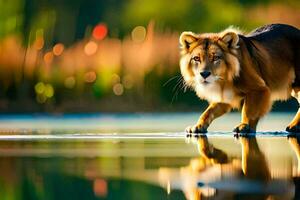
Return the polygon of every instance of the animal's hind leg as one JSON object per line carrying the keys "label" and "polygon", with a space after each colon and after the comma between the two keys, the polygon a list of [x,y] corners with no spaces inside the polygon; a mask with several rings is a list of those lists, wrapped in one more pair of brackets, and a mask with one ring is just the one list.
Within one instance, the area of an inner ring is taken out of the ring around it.
{"label": "animal's hind leg", "polygon": [[295,79],[292,86],[292,90],[291,95],[296,98],[299,104],[298,110],[297,113],[294,118],[290,123],[286,129],[286,131],[296,133],[300,133],[300,52],[299,48],[297,48],[295,54],[295,61],[294,65],[295,75]]}
{"label": "animal's hind leg", "polygon": [[[286,131],[296,133],[300,133],[300,107],[298,107],[298,110],[295,116],[288,126],[287,125]],[[300,87],[296,87],[292,89],[292,91],[291,95],[295,98],[296,98],[299,104],[300,104]]]}

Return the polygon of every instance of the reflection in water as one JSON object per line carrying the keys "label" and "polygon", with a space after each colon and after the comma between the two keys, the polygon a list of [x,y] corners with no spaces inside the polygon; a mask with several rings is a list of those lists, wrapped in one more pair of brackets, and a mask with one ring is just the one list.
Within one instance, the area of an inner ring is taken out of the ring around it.
{"label": "reflection in water", "polygon": [[293,137],[288,137],[289,142],[291,146],[297,157],[297,169],[294,177],[293,178],[295,186],[295,195],[294,199],[300,199],[300,136],[291,136]]}
{"label": "reflection in water", "polygon": [[203,136],[196,138],[192,138],[186,142],[183,138],[127,139],[109,139],[93,141],[34,141],[0,141],[0,199],[27,199],[33,200],[38,199],[149,199],[267,199],[299,199],[300,151],[300,139],[295,137],[271,137],[267,138],[259,137],[240,137],[235,139],[230,137],[212,137]]}
{"label": "reflection in water", "polygon": [[[295,179],[295,187],[290,180],[286,179],[272,177],[270,171],[267,160],[259,147],[256,137],[240,137],[237,139],[241,147],[241,156],[230,156],[221,149],[214,147],[208,140],[207,136],[204,135],[193,139],[197,144],[199,156],[191,159],[189,165],[181,168],[179,181],[183,183],[181,186],[187,199],[200,199],[209,197],[211,199],[292,199],[294,195],[296,200],[299,198],[297,192],[294,194],[294,188],[299,190],[297,184],[298,179]],[[298,174],[299,172],[300,152],[299,139],[293,138],[289,138],[290,142],[297,155],[298,161]],[[171,169],[165,168],[161,168],[160,173],[162,180],[169,177]]]}

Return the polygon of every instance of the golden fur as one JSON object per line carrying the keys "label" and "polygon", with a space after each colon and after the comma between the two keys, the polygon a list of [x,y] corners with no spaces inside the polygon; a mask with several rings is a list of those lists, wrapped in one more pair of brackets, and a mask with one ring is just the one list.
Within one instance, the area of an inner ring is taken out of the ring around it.
{"label": "golden fur", "polygon": [[[219,33],[212,33],[196,34],[192,32],[183,32],[180,37],[181,53],[180,65],[181,73],[187,85],[194,89],[197,95],[201,98],[207,100],[210,104],[206,111],[202,114],[196,125],[187,128],[186,132],[193,133],[197,133],[206,132],[208,127],[213,120],[234,108],[241,108],[242,112],[242,117],[241,124],[235,128],[234,132],[255,132],[258,120],[270,110],[273,101],[278,100],[286,100],[292,95],[300,102],[300,31],[296,28],[288,25],[278,24],[272,24],[259,28],[247,35],[243,35],[237,30],[231,28]],[[287,131],[294,132],[300,132],[300,110],[287,128]]]}
{"label": "golden fur", "polygon": [[[183,190],[186,195],[187,199],[201,199],[201,197],[205,195],[205,187],[195,187],[194,178],[198,184],[200,180],[207,180],[205,181],[213,180],[213,182],[224,181],[224,179],[232,180],[236,179],[258,181],[266,185],[272,184],[270,170],[265,155],[261,150],[255,137],[238,137],[241,149],[241,155],[236,157],[231,155],[231,156],[226,153],[225,149],[216,148],[209,140],[206,136],[197,137],[191,139],[197,143],[199,155],[197,158],[192,158],[188,166],[181,168],[181,175],[183,178],[185,186]],[[214,188],[215,192],[210,194],[212,199],[233,199],[226,195],[226,191],[222,190],[218,190],[218,188]],[[265,194],[261,194],[259,199],[270,199],[270,195],[266,193]],[[249,197],[248,199],[258,199]]]}

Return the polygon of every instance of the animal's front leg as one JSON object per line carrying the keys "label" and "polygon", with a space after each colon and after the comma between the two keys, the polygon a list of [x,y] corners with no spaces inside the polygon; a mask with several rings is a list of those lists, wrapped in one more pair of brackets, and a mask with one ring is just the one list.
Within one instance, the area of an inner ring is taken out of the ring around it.
{"label": "animal's front leg", "polygon": [[208,126],[210,125],[213,120],[222,115],[230,111],[231,110],[231,106],[229,104],[223,103],[211,103],[207,109],[205,111],[200,117],[196,125],[192,126],[186,128],[186,132],[189,133],[206,133],[207,131]]}
{"label": "animal's front leg", "polygon": [[270,92],[268,88],[265,88],[265,89],[248,93],[245,97],[243,106],[242,111],[242,117],[241,124],[234,129],[234,132],[239,133],[255,133],[257,124],[260,118],[264,115],[269,111],[271,107]]}
{"label": "animal's front leg", "polygon": [[197,140],[197,145],[200,156],[205,160],[205,163],[217,164],[218,163],[226,163],[228,162],[228,158],[227,154],[220,149],[215,148],[211,143],[210,144],[206,135],[204,136],[200,136]]}
{"label": "animal's front leg", "polygon": [[[300,107],[299,107],[297,113],[293,119],[288,126],[287,125],[286,131],[293,133],[298,133],[296,134],[300,133]],[[300,88],[298,87],[294,87],[296,88],[293,88],[291,95],[295,98],[297,99],[299,105],[300,105]]]}
{"label": "animal's front leg", "polygon": [[[270,178],[270,171],[264,155],[261,151],[255,137],[240,137],[239,139],[242,146],[242,169],[245,176],[246,177],[253,180],[269,180]],[[258,165],[259,166],[259,170],[257,170]]]}

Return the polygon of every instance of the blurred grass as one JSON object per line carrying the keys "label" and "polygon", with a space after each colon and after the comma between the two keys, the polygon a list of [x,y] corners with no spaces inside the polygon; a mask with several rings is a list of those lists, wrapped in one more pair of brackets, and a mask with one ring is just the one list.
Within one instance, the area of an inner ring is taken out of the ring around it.
{"label": "blurred grass", "polygon": [[[55,112],[138,111],[193,110],[197,107],[202,107],[206,104],[198,101],[197,97],[191,92],[184,93],[179,82],[178,47],[178,35],[185,30],[191,30],[197,32],[207,32],[220,31],[230,25],[238,26],[243,30],[248,31],[257,26],[268,23],[287,23],[300,27],[299,1],[251,1],[242,0],[192,1],[177,0],[173,1],[154,1],[129,0],[120,2],[115,0],[109,2],[92,0],[88,1],[79,0],[73,1],[65,0],[57,1],[19,0],[7,1],[1,0],[0,5],[1,9],[0,16],[0,112],[36,112],[40,111]],[[169,80],[168,84],[163,85]]]}

